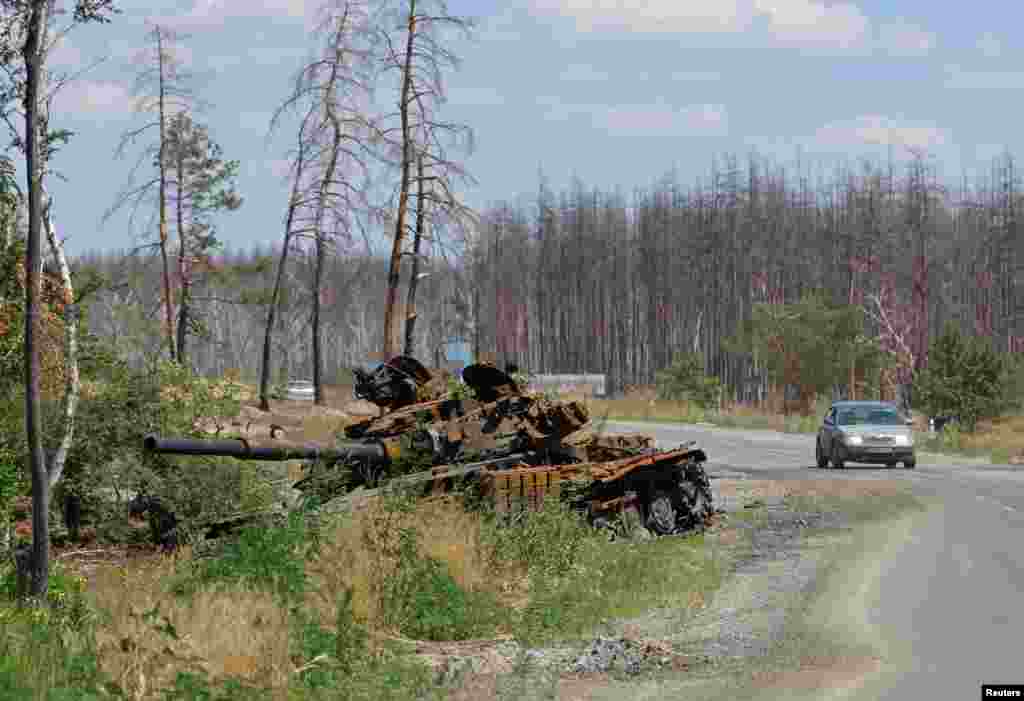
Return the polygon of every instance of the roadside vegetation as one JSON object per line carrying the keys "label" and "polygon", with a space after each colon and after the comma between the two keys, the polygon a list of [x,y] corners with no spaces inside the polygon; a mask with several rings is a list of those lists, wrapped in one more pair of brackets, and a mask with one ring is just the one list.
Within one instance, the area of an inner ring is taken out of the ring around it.
{"label": "roadside vegetation", "polygon": [[703,547],[703,536],[611,543],[555,501],[511,525],[500,524],[486,511],[467,510],[458,497],[423,501],[393,492],[352,512],[318,519],[298,508],[272,527],[252,526],[202,558],[189,549],[176,557],[154,556],[100,566],[82,578],[73,564],[53,568],[49,608],[21,608],[9,600],[0,608],[4,661],[0,674],[0,696],[7,699],[89,699],[101,697],[144,699],[340,698],[359,699],[444,697],[436,672],[415,656],[413,642],[510,637],[530,645],[584,636],[608,618],[637,614],[651,607],[697,605],[710,597],[722,577],[717,555]]}
{"label": "roadside vegetation", "polygon": [[[478,503],[458,496],[423,500],[396,492],[368,499],[344,513],[329,514],[304,501],[215,542],[202,540],[202,525],[237,512],[268,512],[276,501],[274,471],[288,465],[187,457],[166,458],[141,452],[141,438],[148,432],[197,437],[234,434],[244,411],[255,411],[256,389],[230,376],[210,381],[167,362],[139,372],[120,362],[103,341],[88,336],[83,346],[83,391],[79,414],[80,437],[69,456],[68,473],[51,507],[55,548],[46,606],[36,607],[16,601],[16,574],[8,558],[0,568],[0,632],[4,656],[0,669],[0,699],[366,699],[445,698],[438,671],[416,654],[416,642],[510,638],[530,646],[585,636],[610,617],[634,615],[652,607],[700,605],[721,583],[721,554],[706,547],[702,536],[611,542],[556,500],[507,524]],[[17,466],[24,458],[24,443],[16,439],[24,405],[12,397],[0,415],[11,428],[2,447],[4,511],[12,549],[31,542],[31,510],[25,498],[28,487]],[[160,555],[151,544],[159,524],[128,519],[127,502],[136,494],[154,495],[179,516],[178,535],[184,547],[174,555]],[[307,416],[274,415],[294,437],[331,443],[348,420],[338,409],[304,407]],[[66,506],[73,499],[80,505],[80,522],[69,528]]]}
{"label": "roadside vegetation", "polygon": [[[997,352],[986,339],[965,336],[950,322],[929,348],[929,364],[912,376],[910,387],[918,449],[924,452],[943,453],[988,459],[997,464],[1024,462],[1024,361],[1010,354]],[[831,402],[823,392],[842,382],[842,355],[835,355],[830,362],[824,355],[799,377],[795,399],[787,399],[777,384],[761,402],[740,402],[727,399],[718,378],[706,375],[699,354],[679,354],[672,365],[657,374],[655,386],[633,388],[622,397],[609,399],[584,398],[593,416],[606,420],[672,422],[814,434]],[[791,309],[791,315],[811,319],[802,333],[791,331],[795,338],[819,337],[814,328],[837,323],[820,300],[811,296],[802,306],[818,310],[822,316],[816,320],[806,311]],[[769,348],[783,333],[765,338],[757,316],[737,338],[735,347]],[[894,399],[883,391],[884,382],[862,384],[857,399]],[[777,355],[778,366],[768,374],[780,384],[792,379],[783,355]],[[940,431],[929,434],[928,418],[935,416],[956,418]],[[885,380],[883,357],[864,352],[876,364],[876,375]],[[802,357],[819,353],[820,348],[798,346]],[[857,339],[855,323],[840,315],[843,324],[853,324],[850,339]]]}

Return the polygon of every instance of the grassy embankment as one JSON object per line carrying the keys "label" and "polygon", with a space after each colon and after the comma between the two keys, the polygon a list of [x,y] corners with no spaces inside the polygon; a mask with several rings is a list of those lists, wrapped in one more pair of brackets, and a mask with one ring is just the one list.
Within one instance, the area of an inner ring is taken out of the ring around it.
{"label": "grassy embankment", "polygon": [[[486,509],[468,509],[457,496],[417,501],[399,494],[369,500],[351,512],[311,520],[297,511],[275,527],[251,527],[212,557],[197,558],[187,548],[177,556],[124,557],[125,549],[97,544],[60,555],[51,582],[51,608],[23,609],[8,601],[0,606],[0,698],[81,700],[101,698],[206,700],[275,699],[401,699],[446,697],[434,671],[415,655],[416,641],[512,638],[529,645],[589,635],[602,620],[662,606],[699,606],[720,585],[722,553],[706,547],[701,535],[632,543],[610,542],[556,502],[510,525],[500,525]],[[289,436],[306,440],[330,440],[343,418],[311,412],[301,422],[286,421]],[[88,569],[79,564],[106,549],[111,555]],[[5,571],[7,590],[13,589],[11,572]]]}
{"label": "grassy embankment", "polygon": [[[790,433],[815,433],[828,407],[828,401],[819,399],[811,416],[785,415],[778,411],[733,403],[722,410],[704,410],[687,402],[658,400],[654,399],[652,390],[621,398],[603,400],[587,398],[586,402],[593,418],[614,421],[647,421],[697,424],[706,423],[716,426],[772,430]],[[917,418],[915,425],[917,445],[921,452],[940,453],[985,459],[997,464],[1005,464],[1016,460],[1024,463],[1024,415],[1014,414],[980,422],[975,433],[966,433],[949,426],[942,434],[929,435],[923,418]]]}
{"label": "grassy embankment", "polygon": [[[807,689],[810,698],[821,698],[824,690],[855,684],[875,670],[882,653],[873,639],[854,626],[867,603],[873,569],[883,558],[879,535],[910,521],[928,506],[894,480],[817,479],[813,480],[727,480],[723,486],[740,498],[745,507],[729,515],[720,528],[707,535],[711,547],[720,549],[723,564],[721,585],[706,605],[679,611],[667,610],[613,623],[611,635],[653,641],[674,663],[646,665],[639,676],[624,676],[620,673],[574,676],[543,668],[526,668],[503,676],[493,685],[504,693],[471,697],[475,699],[534,701],[554,698],[604,700],[628,698],[637,701],[678,698],[706,701],[723,698],[760,699],[790,698]],[[767,643],[765,652],[747,656],[705,657],[701,651],[709,640],[732,641],[734,635]],[[781,559],[773,554],[779,522],[791,524],[798,516],[813,525],[800,526]],[[815,585],[786,584],[787,574],[806,561],[815,563]],[[765,506],[781,497],[783,512]],[[825,596],[844,603],[830,608]],[[892,539],[898,540],[907,530],[897,528]],[[780,609],[785,617],[781,630],[777,628]]]}

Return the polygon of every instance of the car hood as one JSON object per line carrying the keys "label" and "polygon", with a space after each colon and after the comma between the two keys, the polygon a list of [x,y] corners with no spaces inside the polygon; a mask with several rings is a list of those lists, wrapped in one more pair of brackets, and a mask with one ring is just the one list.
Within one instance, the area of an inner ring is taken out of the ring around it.
{"label": "car hood", "polygon": [[865,435],[910,436],[912,431],[910,427],[904,426],[860,424],[860,425],[838,427],[842,433],[850,435]]}

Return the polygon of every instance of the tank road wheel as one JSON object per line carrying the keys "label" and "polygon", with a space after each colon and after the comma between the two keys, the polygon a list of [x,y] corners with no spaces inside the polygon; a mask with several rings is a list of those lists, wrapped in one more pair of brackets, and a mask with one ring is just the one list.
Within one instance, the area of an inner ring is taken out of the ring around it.
{"label": "tank road wheel", "polygon": [[646,526],[649,530],[658,535],[668,535],[674,533],[676,529],[679,512],[677,508],[678,495],[666,490],[655,490],[652,495],[647,505],[647,510]]}
{"label": "tank road wheel", "polygon": [[605,534],[609,542],[614,542],[616,538],[616,525],[612,519],[605,513],[596,513],[588,509],[587,519],[591,527]]}
{"label": "tank road wheel", "polygon": [[714,513],[713,500],[711,485],[706,473],[701,465],[697,463],[691,463],[686,466],[683,478],[679,485],[679,491],[682,497],[684,513],[680,523],[686,528],[691,528],[707,523]]}

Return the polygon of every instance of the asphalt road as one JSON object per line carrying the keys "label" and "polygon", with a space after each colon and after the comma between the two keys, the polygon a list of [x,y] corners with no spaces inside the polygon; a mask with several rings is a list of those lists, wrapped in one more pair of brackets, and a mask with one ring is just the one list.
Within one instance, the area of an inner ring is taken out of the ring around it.
{"label": "asphalt road", "polygon": [[[707,454],[710,477],[773,479],[839,478],[844,479],[893,478],[910,482],[916,494],[932,498],[935,506],[890,532],[869,566],[852,562],[830,604],[836,614],[863,621],[885,653],[880,675],[859,687],[821,696],[859,699],[978,699],[982,683],[1024,683],[1024,466],[994,465],[920,453],[916,470],[848,465],[845,470],[820,470],[813,466],[813,436],[683,425],[608,422],[608,431],[641,431],[655,434],[660,448],[695,439]],[[843,596],[844,581],[851,596]],[[867,590],[866,597],[852,594]]]}

